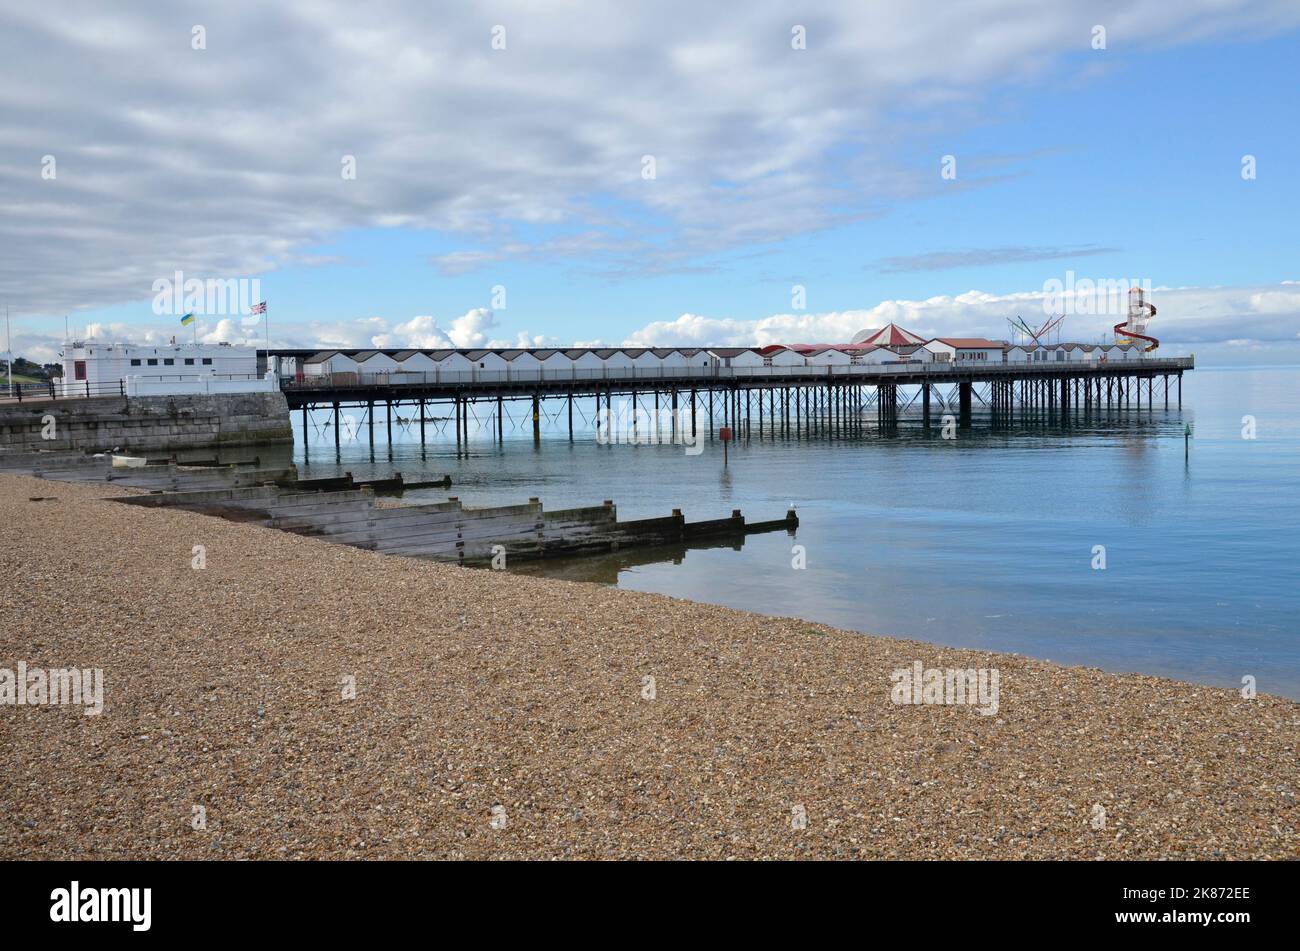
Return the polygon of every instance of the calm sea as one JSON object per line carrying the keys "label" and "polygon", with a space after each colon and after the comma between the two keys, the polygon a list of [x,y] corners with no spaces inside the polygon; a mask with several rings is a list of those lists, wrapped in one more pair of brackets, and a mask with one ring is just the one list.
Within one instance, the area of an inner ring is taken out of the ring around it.
{"label": "calm sea", "polygon": [[[973,427],[946,441],[910,410],[894,433],[878,433],[872,408],[861,433],[757,438],[732,444],[727,467],[718,442],[691,456],[679,446],[597,445],[590,402],[579,404],[577,436],[570,443],[561,402],[535,446],[525,404],[518,404],[498,445],[483,405],[484,428],[458,453],[451,422],[429,424],[422,449],[417,425],[394,423],[390,449],[380,410],[372,455],[361,409],[352,411],[361,426],[336,455],[325,411],[312,417],[304,447],[298,413],[295,457],[305,478],[351,471],[358,479],[400,470],[409,481],[451,475],[453,489],[408,492],[407,499],[459,496],[466,505],[517,503],[537,495],[551,509],[616,501],[621,518],[665,515],[679,507],[689,520],[722,517],[739,507],[750,520],[780,518],[793,503],[802,521],[795,537],[775,532],[716,547],[659,549],[522,566],[519,570],[594,581],[872,632],[1232,687],[1251,674],[1261,692],[1300,696],[1300,367],[1199,369],[1183,378],[1183,410],[1157,408],[1028,421],[997,431],[977,409]],[[1254,438],[1243,438],[1244,417],[1253,417]],[[1096,568],[1096,546],[1104,546],[1105,569]],[[800,545],[807,567],[793,568]]]}

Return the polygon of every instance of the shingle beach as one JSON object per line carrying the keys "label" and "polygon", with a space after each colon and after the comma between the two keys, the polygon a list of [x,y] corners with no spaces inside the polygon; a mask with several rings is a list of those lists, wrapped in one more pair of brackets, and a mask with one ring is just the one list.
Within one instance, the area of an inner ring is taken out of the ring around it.
{"label": "shingle beach", "polygon": [[[1266,695],[1246,700],[1239,692],[873,636],[624,590],[390,557],[189,512],[120,505],[121,489],[5,476],[0,478],[0,668],[102,668],[104,712],[90,717],[77,707],[0,705],[0,858],[115,858],[702,858],[1300,858],[1300,704]],[[918,662],[929,668],[996,668],[1000,678],[999,710],[987,716],[971,705],[902,705],[891,702],[891,672]],[[191,567],[201,545],[206,568]]]}

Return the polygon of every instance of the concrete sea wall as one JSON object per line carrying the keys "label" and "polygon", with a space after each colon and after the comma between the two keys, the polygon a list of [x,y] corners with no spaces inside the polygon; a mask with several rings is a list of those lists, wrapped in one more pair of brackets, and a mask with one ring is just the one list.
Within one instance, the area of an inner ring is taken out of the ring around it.
{"label": "concrete sea wall", "polygon": [[200,448],[293,443],[287,403],[282,392],[45,400],[0,405],[0,446],[17,449],[106,451],[118,448],[125,452],[172,452]]}

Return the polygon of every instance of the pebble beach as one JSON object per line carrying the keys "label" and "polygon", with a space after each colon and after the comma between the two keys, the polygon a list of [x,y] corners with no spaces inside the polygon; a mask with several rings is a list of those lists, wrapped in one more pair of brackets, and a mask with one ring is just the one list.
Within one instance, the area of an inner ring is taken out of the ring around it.
{"label": "pebble beach", "polygon": [[[195,513],[118,504],[130,490],[0,475],[0,668],[102,668],[103,712],[93,717],[74,707],[0,705],[0,857],[24,859],[1246,859],[1300,858],[1300,704],[1280,698],[982,652],[953,649],[625,590],[391,557]],[[894,703],[891,674],[919,662],[926,668],[996,669],[1001,689],[996,714],[968,705]],[[943,598],[938,586],[902,596]]]}

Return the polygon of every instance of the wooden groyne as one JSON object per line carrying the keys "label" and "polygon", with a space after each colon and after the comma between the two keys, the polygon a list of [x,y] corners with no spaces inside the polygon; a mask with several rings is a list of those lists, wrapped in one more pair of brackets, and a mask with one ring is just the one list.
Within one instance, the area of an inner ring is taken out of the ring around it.
{"label": "wooden groyne", "polygon": [[131,468],[113,468],[111,457],[59,452],[41,453],[0,453],[0,469],[58,481],[94,483],[104,481],[149,490],[147,494],[121,497],[118,501],[132,505],[180,508],[311,536],[382,553],[419,556],[463,564],[487,564],[503,554],[506,559],[534,559],[747,535],[752,533],[796,529],[799,521],[793,508],[781,519],[748,523],[739,509],[726,518],[688,522],[678,508],[665,517],[620,521],[612,499],[595,506],[547,511],[537,497],[516,505],[470,508],[453,496],[442,502],[396,503],[379,498],[412,489],[449,486],[450,477],[432,482],[407,483],[398,472],[391,479],[358,481],[349,474],[338,478],[298,480],[296,467],[262,468],[258,465],[183,465],[168,461]]}
{"label": "wooden groyne", "polygon": [[470,508],[454,497],[442,502],[397,505],[380,502],[371,487],[329,491],[302,491],[294,487],[267,486],[156,493],[122,499],[123,503],[150,506],[175,506],[306,535],[323,537],[338,543],[389,554],[419,556],[465,564],[487,564],[500,554],[509,559],[532,559],[594,552],[796,528],[799,522],[793,509],[780,520],[748,524],[738,509],[725,519],[688,522],[678,509],[667,517],[620,521],[612,500],[597,506],[546,511],[538,498],[516,505]]}

